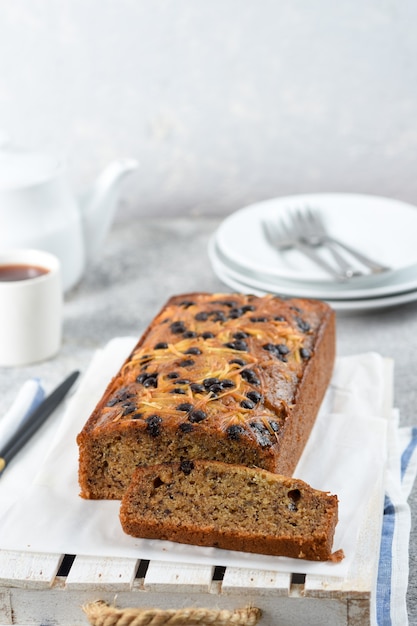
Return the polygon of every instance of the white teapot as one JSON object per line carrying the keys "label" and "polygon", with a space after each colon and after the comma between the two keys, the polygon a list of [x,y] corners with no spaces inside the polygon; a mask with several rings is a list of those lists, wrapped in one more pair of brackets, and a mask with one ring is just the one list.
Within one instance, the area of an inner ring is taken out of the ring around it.
{"label": "white teapot", "polygon": [[64,292],[68,290],[80,280],[89,261],[97,255],[109,229],[113,218],[119,196],[120,183],[125,174],[136,169],[137,165],[136,160],[122,159],[114,162],[107,167],[98,178],[92,188],[81,198],[76,199],[69,187],[66,177],[66,168],[64,162],[58,158],[47,154],[0,147],[0,251],[15,248],[35,248],[53,253],[60,259]]}

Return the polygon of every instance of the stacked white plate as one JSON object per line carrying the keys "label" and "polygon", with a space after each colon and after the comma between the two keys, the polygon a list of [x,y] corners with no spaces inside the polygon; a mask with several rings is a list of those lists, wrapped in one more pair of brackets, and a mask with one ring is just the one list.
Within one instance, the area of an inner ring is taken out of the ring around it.
{"label": "stacked white plate", "polygon": [[[216,275],[229,287],[235,291],[257,294],[273,293],[285,296],[316,298],[328,301],[336,310],[344,311],[373,309],[398,305],[417,300],[417,207],[395,200],[379,197],[351,194],[311,194],[277,198],[246,207],[232,214],[223,221],[211,239],[209,246],[209,257]],[[267,220],[281,220],[288,212],[304,207],[318,209],[330,234],[343,241],[390,268],[387,272],[377,274],[367,273],[344,282],[338,282],[296,249],[279,250],[268,243],[262,223]]]}

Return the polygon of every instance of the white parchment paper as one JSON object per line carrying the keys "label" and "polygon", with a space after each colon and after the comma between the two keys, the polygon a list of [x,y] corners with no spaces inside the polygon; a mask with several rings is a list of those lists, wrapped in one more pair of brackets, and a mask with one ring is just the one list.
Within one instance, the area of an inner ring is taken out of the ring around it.
{"label": "white parchment paper", "polygon": [[75,392],[62,409],[16,458],[0,478],[0,549],[115,557],[130,557],[168,561],[236,566],[279,571],[345,576],[355,556],[356,541],[370,495],[384,475],[387,451],[387,428],[392,412],[392,362],[375,353],[370,353],[337,359],[334,375],[309,441],[295,472],[295,476],[304,480],[316,488],[337,494],[339,498],[339,519],[334,544],[334,550],[342,548],[346,558],[340,563],[315,563],[301,560],[250,554],[157,541],[131,538],[122,531],[118,518],[119,501],[86,501],[79,497],[78,474],[78,452],[76,437],[102,394],[110,378],[115,374],[137,340],[127,337],[112,340],[105,348],[96,353],[87,372],[83,375]]}

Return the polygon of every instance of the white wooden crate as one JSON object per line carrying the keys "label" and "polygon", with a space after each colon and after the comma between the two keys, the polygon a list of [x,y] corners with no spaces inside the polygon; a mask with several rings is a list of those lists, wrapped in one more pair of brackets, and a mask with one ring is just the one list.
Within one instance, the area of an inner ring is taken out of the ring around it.
{"label": "white wooden crate", "polygon": [[346,578],[326,578],[315,575],[297,575],[232,567],[221,568],[212,566],[149,561],[133,558],[101,558],[52,554],[41,554],[0,551],[0,625],[75,626],[89,624],[81,606],[100,599],[120,607],[154,607],[164,609],[175,609],[192,606],[210,609],[231,609],[242,608],[250,604],[262,610],[261,626],[321,626],[326,623],[335,626],[367,626],[375,623],[373,610],[381,527],[382,490],[378,487],[370,501],[358,542],[358,553]]}

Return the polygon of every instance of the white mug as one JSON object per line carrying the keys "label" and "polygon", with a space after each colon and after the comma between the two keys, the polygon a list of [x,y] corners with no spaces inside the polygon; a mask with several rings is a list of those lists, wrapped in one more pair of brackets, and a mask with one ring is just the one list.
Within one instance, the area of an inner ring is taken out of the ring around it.
{"label": "white mug", "polygon": [[60,263],[58,258],[47,252],[29,249],[0,251],[0,366],[20,366],[42,361],[52,357],[60,350],[62,334],[63,298]]}

